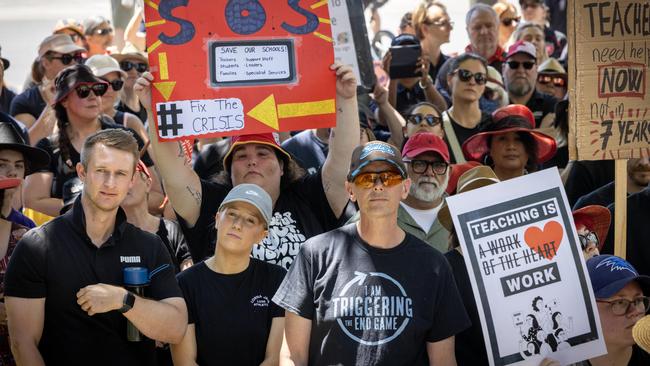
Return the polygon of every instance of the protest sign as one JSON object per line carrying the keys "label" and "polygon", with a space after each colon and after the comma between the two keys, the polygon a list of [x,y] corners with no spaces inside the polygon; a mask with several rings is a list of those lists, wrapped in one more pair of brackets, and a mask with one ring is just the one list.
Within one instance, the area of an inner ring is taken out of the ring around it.
{"label": "protest sign", "polygon": [[273,0],[223,0],[190,2],[186,0],[145,0],[145,15],[147,31],[147,49],[154,78],[153,107],[159,139],[172,140],[200,137],[222,136],[335,126],[335,73],[329,69],[334,59],[327,1]]}
{"label": "protest sign", "polygon": [[480,318],[490,365],[524,365],[537,366],[544,357],[550,357],[565,365],[606,353],[596,305],[569,207],[557,169],[549,169],[446,198],[463,252]]}
{"label": "protest sign", "polygon": [[619,159],[650,156],[650,98],[648,76],[650,65],[650,2],[641,0],[576,0],[568,2],[569,54],[570,131],[569,138],[571,158],[582,160]]}
{"label": "protest sign", "polygon": [[363,3],[357,0],[330,0],[329,7],[333,37],[335,59],[344,64],[352,66],[356,77],[362,90],[369,91],[373,90],[376,80],[365,21]]}

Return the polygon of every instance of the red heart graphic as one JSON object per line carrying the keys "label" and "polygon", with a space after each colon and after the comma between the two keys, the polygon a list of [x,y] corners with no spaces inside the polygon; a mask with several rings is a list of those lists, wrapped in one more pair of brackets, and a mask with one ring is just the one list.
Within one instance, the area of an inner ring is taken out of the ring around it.
{"label": "red heart graphic", "polygon": [[529,248],[550,261],[556,255],[563,238],[563,228],[561,224],[556,221],[551,221],[546,223],[543,230],[535,226],[527,228],[524,234],[525,241]]}

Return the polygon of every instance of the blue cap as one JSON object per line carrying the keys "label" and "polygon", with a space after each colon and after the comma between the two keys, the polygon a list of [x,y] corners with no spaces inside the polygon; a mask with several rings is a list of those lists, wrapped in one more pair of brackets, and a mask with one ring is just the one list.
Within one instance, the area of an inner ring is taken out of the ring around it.
{"label": "blue cap", "polygon": [[144,267],[128,267],[123,269],[123,276],[124,284],[127,285],[138,286],[145,285],[149,283],[148,269]]}
{"label": "blue cap", "polygon": [[619,257],[611,255],[600,255],[591,258],[586,262],[592,285],[595,297],[599,299],[603,299],[610,298],[632,281],[636,281],[644,288],[650,287],[650,277],[644,275],[640,275],[630,263]]}

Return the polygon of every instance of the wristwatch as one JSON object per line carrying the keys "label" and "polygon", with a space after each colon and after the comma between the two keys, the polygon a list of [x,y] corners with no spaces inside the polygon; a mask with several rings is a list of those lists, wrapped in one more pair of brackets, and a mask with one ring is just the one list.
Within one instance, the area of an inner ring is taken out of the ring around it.
{"label": "wristwatch", "polygon": [[135,295],[131,292],[129,291],[128,290],[123,299],[123,303],[122,307],[117,310],[121,313],[124,313],[130,310],[131,310],[134,305],[135,299]]}

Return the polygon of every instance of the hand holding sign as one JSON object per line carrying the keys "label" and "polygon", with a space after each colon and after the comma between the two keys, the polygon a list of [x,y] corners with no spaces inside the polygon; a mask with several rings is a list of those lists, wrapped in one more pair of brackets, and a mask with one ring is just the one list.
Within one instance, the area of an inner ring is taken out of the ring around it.
{"label": "hand holding sign", "polygon": [[356,98],[356,93],[357,81],[351,66],[343,65],[337,62],[330,66],[330,70],[335,70],[337,78],[336,83],[336,87],[337,95],[343,98],[347,99]]}
{"label": "hand holding sign", "polygon": [[142,105],[144,106],[149,115],[151,111],[151,104],[152,100],[151,95],[151,84],[153,81],[153,75],[149,72],[145,72],[141,77],[136,80],[134,87],[134,91]]}

